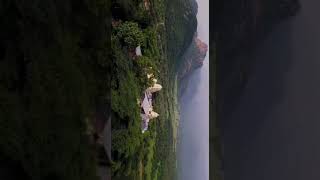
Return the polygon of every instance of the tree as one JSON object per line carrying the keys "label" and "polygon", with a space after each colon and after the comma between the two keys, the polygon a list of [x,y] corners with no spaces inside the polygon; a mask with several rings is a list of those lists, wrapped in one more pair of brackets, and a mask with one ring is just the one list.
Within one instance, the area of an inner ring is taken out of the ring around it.
{"label": "tree", "polygon": [[151,74],[154,73],[155,65],[154,63],[149,57],[145,56],[140,56],[135,62],[135,63],[137,70],[137,77],[139,81],[140,86],[144,89],[147,87],[151,86],[153,82],[152,81],[152,80],[147,78],[147,74]]}
{"label": "tree", "polygon": [[[153,69],[155,68],[155,64],[149,57],[145,56],[142,56],[138,58],[137,61],[135,61],[139,68],[142,69],[149,69],[151,67]],[[153,72],[149,72],[147,73],[151,73]],[[149,71],[151,70],[146,70]]]}
{"label": "tree", "polygon": [[143,33],[138,24],[134,22],[126,21],[120,25],[115,29],[116,35],[119,39],[122,42],[130,48],[134,48],[140,45],[144,45],[145,41],[145,37]]}
{"label": "tree", "polygon": [[13,163],[22,168],[11,168],[18,172],[23,171],[26,177],[20,179],[92,180],[96,179],[96,164],[95,151],[91,146],[85,133],[86,125],[84,121],[94,111],[96,102],[102,96],[109,96],[106,78],[111,76],[104,65],[108,65],[109,58],[106,50],[110,49],[106,41],[110,34],[107,30],[107,8],[108,1],[104,0],[98,1],[69,0],[65,1],[42,1],[36,0],[31,3],[22,2],[18,3],[9,0],[5,0],[0,3],[0,25],[2,29],[0,47],[0,157],[4,156],[10,164]]}
{"label": "tree", "polygon": [[152,22],[152,19],[148,11],[143,8],[140,8],[136,14],[135,16],[136,16],[135,18],[141,27],[145,28],[149,26]]}

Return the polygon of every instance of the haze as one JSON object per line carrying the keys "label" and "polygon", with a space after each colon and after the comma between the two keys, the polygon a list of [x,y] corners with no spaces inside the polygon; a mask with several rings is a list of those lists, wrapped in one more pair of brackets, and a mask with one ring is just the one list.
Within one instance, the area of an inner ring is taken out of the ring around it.
{"label": "haze", "polygon": [[[190,77],[190,81],[186,90],[180,100],[180,127],[178,152],[179,180],[208,180],[209,178],[209,125],[209,99],[208,101],[209,93],[209,53],[207,53],[203,66],[195,71]],[[198,13],[197,17],[198,21],[198,37],[204,42],[209,45],[209,0],[198,0]]]}

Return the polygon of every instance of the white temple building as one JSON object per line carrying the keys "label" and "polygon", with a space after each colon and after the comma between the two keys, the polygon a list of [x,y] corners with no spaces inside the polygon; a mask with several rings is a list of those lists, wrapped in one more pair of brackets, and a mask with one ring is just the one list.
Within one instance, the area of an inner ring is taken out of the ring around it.
{"label": "white temple building", "polygon": [[152,87],[147,88],[147,90],[145,91],[152,93],[159,91],[163,88],[162,87],[160,84],[155,83]]}
{"label": "white temple building", "polygon": [[[153,86],[150,87],[145,90],[144,97],[141,104],[141,115],[140,113],[142,120],[142,133],[143,133],[147,130],[148,130],[149,121],[158,117],[160,115],[154,111],[153,112],[152,99],[152,93],[154,93],[159,91],[163,88],[162,87],[161,85],[156,83],[157,81],[156,79],[152,79],[154,83]],[[149,79],[153,77],[153,74],[148,74],[148,79]]]}

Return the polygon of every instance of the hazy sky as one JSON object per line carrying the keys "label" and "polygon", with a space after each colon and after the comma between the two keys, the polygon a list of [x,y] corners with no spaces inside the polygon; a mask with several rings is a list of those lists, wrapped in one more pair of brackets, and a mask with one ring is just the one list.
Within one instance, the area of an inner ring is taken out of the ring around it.
{"label": "hazy sky", "polygon": [[[208,99],[209,95],[209,54],[208,52],[203,67],[195,71],[191,76],[189,86],[180,100],[180,111],[181,115],[180,132],[180,141],[178,153],[179,163],[179,180],[209,180],[209,103]],[[208,45],[209,37],[209,0],[197,0],[198,4],[198,37]]]}

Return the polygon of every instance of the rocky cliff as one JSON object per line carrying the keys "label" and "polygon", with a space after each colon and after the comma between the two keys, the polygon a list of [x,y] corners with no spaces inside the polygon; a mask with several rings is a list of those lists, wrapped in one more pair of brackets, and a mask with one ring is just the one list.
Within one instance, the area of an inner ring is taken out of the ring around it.
{"label": "rocky cliff", "polygon": [[189,47],[185,52],[181,59],[182,59],[182,63],[179,68],[177,73],[179,84],[179,96],[181,96],[188,87],[189,83],[189,76],[195,69],[200,68],[203,64],[203,63],[208,51],[208,45],[201,41],[197,36],[197,34],[196,33]]}
{"label": "rocky cliff", "polygon": [[206,56],[208,49],[208,45],[203,42],[195,35],[192,42],[190,46],[185,53],[182,58],[182,62],[183,62],[178,73],[178,79],[181,80],[186,77],[197,68],[201,67]]}
{"label": "rocky cliff", "polygon": [[[172,39],[173,41],[169,41],[169,48],[174,55],[169,55],[175,63],[174,66],[174,71],[177,73],[179,85],[179,94],[181,95],[185,89],[188,85],[188,76],[196,69],[202,66],[204,60],[206,56],[208,49],[208,45],[204,43],[198,38],[196,30],[197,30],[197,21],[196,17],[198,10],[198,6],[196,0],[188,0],[184,1],[176,1],[182,4],[176,4],[176,9],[172,12],[176,12],[175,17],[175,21],[173,24],[171,21],[172,26],[172,30],[168,28],[169,32],[169,40]],[[170,33],[175,33],[175,36],[170,37]],[[180,13],[178,11],[180,8]]]}

